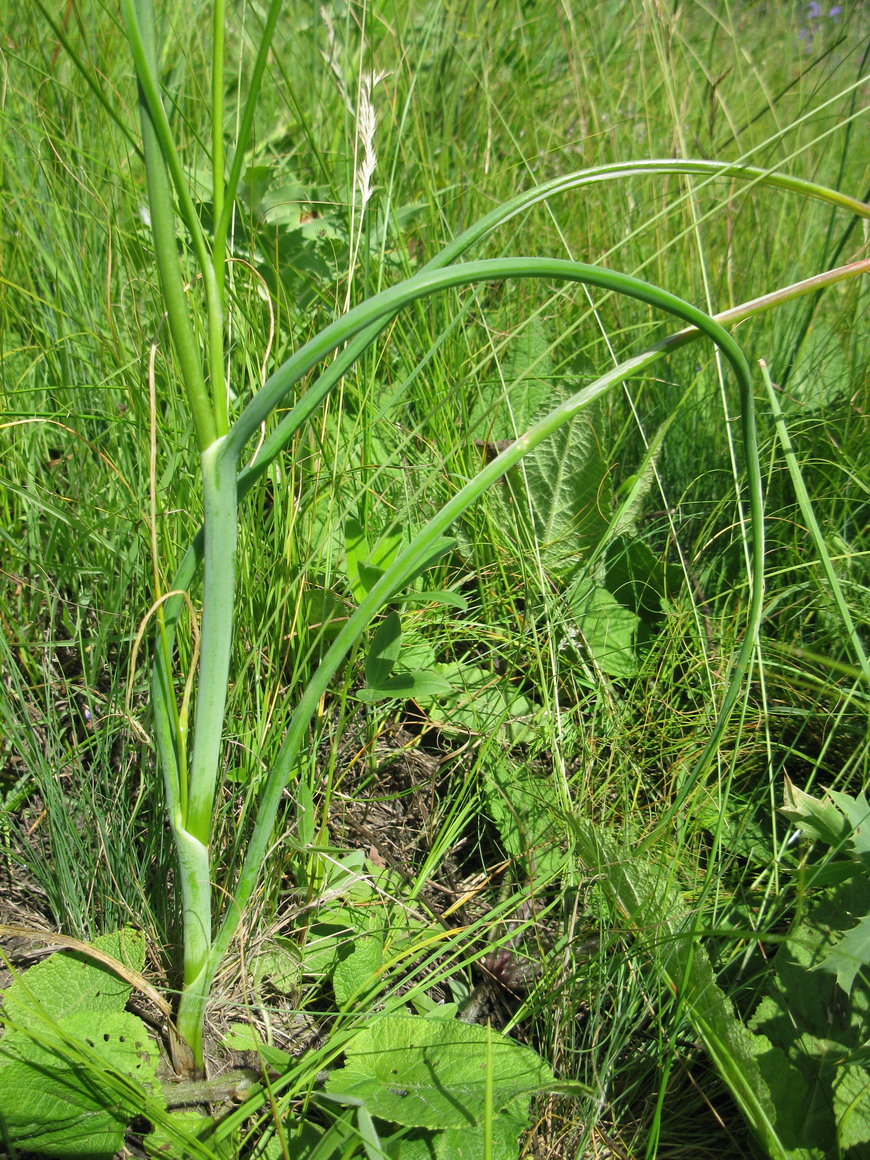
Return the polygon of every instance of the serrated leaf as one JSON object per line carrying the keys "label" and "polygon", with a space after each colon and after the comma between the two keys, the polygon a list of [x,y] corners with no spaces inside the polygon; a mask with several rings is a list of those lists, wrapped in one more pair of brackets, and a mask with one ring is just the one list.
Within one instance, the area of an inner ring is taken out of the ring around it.
{"label": "serrated leaf", "polygon": [[[77,952],[58,952],[21,975],[3,994],[2,1004],[7,1019],[22,1028],[45,1027],[45,1016],[59,1022],[82,1010],[90,1011],[95,1018],[114,1011],[122,1011],[131,993],[131,985],[95,960]],[[145,945],[143,932],[128,928],[96,938],[91,945],[132,969],[140,971],[144,963]]]}
{"label": "serrated leaf", "polygon": [[826,954],[824,958],[816,965],[818,969],[835,974],[839,985],[847,995],[851,992],[855,977],[859,970],[870,963],[870,914],[861,919],[857,925],[847,932],[843,936]]}
{"label": "serrated leaf", "polygon": [[56,1066],[50,1070],[50,1083],[45,1073],[22,1061],[13,1061],[0,1068],[0,1084],[4,1085],[0,1099],[0,1113],[3,1117],[5,1135],[18,1149],[48,1157],[78,1157],[93,1160],[110,1160],[122,1145],[126,1124],[136,1112],[119,1108],[114,1114],[95,1103],[93,1090],[85,1087],[79,1074],[71,1068]]}
{"label": "serrated leaf", "polygon": [[507,754],[486,763],[483,790],[488,812],[497,828],[507,854],[526,863],[526,873],[533,873],[543,881],[550,881],[564,864],[565,855],[562,846],[564,839],[563,827],[557,821],[561,812],[559,800],[554,787],[548,777],[535,773],[530,766],[512,762]]}
{"label": "serrated leaf", "polygon": [[841,811],[830,800],[814,798],[794,785],[790,778],[786,775],[784,779],[784,803],[779,812],[789,819],[811,838],[822,841],[836,849],[840,849],[849,836],[851,827]]}
{"label": "serrated leaf", "polygon": [[382,964],[383,958],[383,937],[373,933],[358,935],[351,945],[339,954],[332,973],[333,988],[335,996],[341,1010],[345,1010],[354,998],[370,989]]}
{"label": "serrated leaf", "polygon": [[809,1086],[804,1076],[781,1048],[776,1046],[764,1035],[757,1031],[751,1037],[751,1047],[775,1110],[777,1134],[790,1160],[824,1160],[823,1154],[813,1142],[824,1138],[824,1126],[810,1097]]}
{"label": "serrated leaf", "polygon": [[837,1124],[837,1144],[843,1155],[857,1157],[870,1155],[870,1083],[865,1069],[852,1065],[839,1067],[833,1084],[834,1114]]}
{"label": "serrated leaf", "polygon": [[275,990],[286,995],[293,995],[297,990],[302,978],[302,966],[296,946],[272,942],[254,958],[252,970],[256,986],[261,986],[267,980]]}
{"label": "serrated leaf", "polygon": [[870,806],[864,793],[860,793],[854,797],[842,792],[828,789],[827,794],[833,802],[841,811],[847,819],[851,827],[850,846],[855,855],[863,859],[870,857]]}
{"label": "serrated leaf", "polygon": [[[786,1054],[793,1069],[800,1073],[807,1090],[806,1104],[784,1121],[783,1137],[789,1139],[787,1127],[790,1122],[803,1150],[794,1154],[822,1160],[837,1153],[839,1111],[835,1117],[836,1091],[843,1067],[859,1067],[867,1084],[869,1079],[860,1050],[870,1034],[870,988],[860,979],[853,981],[850,997],[846,1000],[832,973],[815,971],[838,938],[839,931],[867,906],[867,882],[851,880],[822,895],[775,953],[768,995],[759,1005],[750,1023]],[[775,1082],[776,1076],[766,1076],[777,1103],[787,1109],[793,1101],[794,1080]]]}
{"label": "serrated leaf", "polygon": [[531,527],[543,563],[548,572],[567,583],[580,570],[608,531],[612,493],[609,465],[602,459],[594,426],[585,415],[578,415],[560,428],[524,459],[522,472],[509,474],[509,485],[516,498],[514,507],[521,518],[531,515]]}
{"label": "serrated leaf", "polygon": [[667,429],[671,425],[669,421],[659,426],[650,442],[640,471],[624,483],[618,494],[621,501],[608,530],[608,540],[614,540],[620,536],[635,537],[647,497],[656,479],[656,469]]}
{"label": "serrated leaf", "polygon": [[[476,435],[481,435],[490,441],[511,440],[528,428],[536,416],[553,405],[552,364],[549,352],[549,339],[540,318],[534,316],[522,329],[514,334],[504,352],[495,381],[481,390],[470,415],[470,429]],[[496,329],[505,330],[511,326],[511,319],[506,315],[496,323]]]}
{"label": "serrated leaf", "polygon": [[[452,1128],[440,1131],[417,1129],[403,1135],[401,1141],[401,1160],[486,1160],[484,1125],[471,1128]],[[522,1097],[493,1116],[492,1124],[491,1149],[488,1160],[517,1160],[518,1144],[524,1130],[528,1125],[528,1098]]]}
{"label": "serrated leaf", "polygon": [[606,588],[619,603],[653,625],[663,618],[663,602],[665,594],[665,578],[663,566],[646,544],[641,541],[621,536],[608,547],[606,569]]}
{"label": "serrated leaf", "polygon": [[237,1160],[239,1153],[238,1133],[232,1132],[217,1142],[214,1138],[218,1125],[214,1118],[188,1109],[177,1109],[169,1114],[166,1122],[157,1127],[145,1137],[149,1156],[185,1157],[191,1154],[185,1146],[191,1138],[198,1140],[209,1149],[207,1155],[217,1160]]}
{"label": "serrated leaf", "polygon": [[488,1070],[491,1074],[492,1110],[499,1111],[519,1098],[544,1088],[553,1078],[545,1062],[532,1051],[480,1026],[415,1017],[387,1016],[376,1020],[347,1046],[345,1067],[330,1074],[326,1087],[328,1091],[362,1100],[373,1115],[406,1126],[432,1128],[472,1128],[482,1123],[487,1112]]}

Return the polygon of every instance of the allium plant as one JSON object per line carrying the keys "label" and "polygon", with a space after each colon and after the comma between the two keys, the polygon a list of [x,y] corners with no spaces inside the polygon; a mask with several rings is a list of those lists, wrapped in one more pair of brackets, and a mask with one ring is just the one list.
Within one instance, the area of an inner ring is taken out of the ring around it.
{"label": "allium plant", "polygon": [[[174,142],[160,84],[153,0],[120,0],[138,82],[142,138],[155,257],[178,373],[192,418],[200,464],[204,521],[180,564],[168,593],[156,593],[157,630],[152,685],[154,729],[177,859],[183,921],[183,985],[177,1015],[177,1069],[191,1073],[202,1071],[204,1016],[214,978],[258,882],[281,801],[307,739],[310,720],[342,662],[379,611],[444,552],[451,524],[514,464],[605,391],[642,371],[680,345],[703,336],[716,345],[730,368],[739,396],[751,526],[751,600],[744,638],[706,748],[684,780],[675,811],[710,765],[753,653],[762,613],[764,543],[761,482],[756,445],[752,376],[744,354],[723,325],[861,271],[858,263],[772,294],[716,319],[672,294],[628,275],[580,262],[526,256],[460,263],[472,246],[519,213],[549,197],[640,174],[687,174],[702,182],[723,178],[766,184],[868,216],[867,207],[843,195],[797,179],[744,166],[703,161],[653,160],[597,167],[540,185],[497,208],[465,232],[413,276],[347,311],[278,367],[244,407],[234,412],[225,375],[228,239],[257,100],[282,3],[269,2],[232,157],[224,156],[224,0],[213,7],[212,116],[213,227],[207,235]],[[686,328],[607,372],[553,410],[509,446],[454,495],[395,558],[346,621],[300,697],[264,784],[242,863],[221,883],[215,881],[212,833],[223,751],[234,617],[238,505],[391,320],[409,304],[448,289],[513,278],[580,283],[639,300],[684,323]],[[186,695],[179,704],[173,674],[175,633],[198,568],[203,567],[200,648],[192,739],[188,742]],[[179,257],[179,233],[191,251],[203,285],[204,317],[198,325],[192,295],[186,294]],[[250,444],[279,407],[286,408],[299,381],[319,366],[326,367],[264,438],[251,463],[241,466]],[[218,915],[212,906],[217,889],[223,902]]]}

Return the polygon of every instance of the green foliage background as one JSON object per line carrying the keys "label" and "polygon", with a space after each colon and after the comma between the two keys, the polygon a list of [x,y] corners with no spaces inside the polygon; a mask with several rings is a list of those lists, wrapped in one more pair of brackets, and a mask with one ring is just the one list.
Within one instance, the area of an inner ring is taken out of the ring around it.
{"label": "green foliage background", "polygon": [[[746,536],[736,496],[745,471],[734,440],[734,389],[710,349],[694,343],[597,404],[469,512],[424,588],[453,592],[454,604],[423,600],[402,609],[401,649],[385,620],[385,669],[359,650],[319,716],[248,933],[275,954],[269,933],[306,943],[287,910],[322,895],[349,833],[337,822],[384,789],[379,741],[406,709],[393,681],[426,671],[413,700],[438,733],[425,836],[403,852],[403,879],[382,886],[377,1002],[470,982],[468,962],[527,922],[519,952],[538,973],[517,1021],[558,1077],[593,1090],[541,1098],[534,1133],[542,1155],[579,1156],[614,1139],[627,1155],[749,1155],[746,1135],[720,1077],[703,1060],[686,1009],[663,981],[675,960],[670,930],[630,933],[601,902],[595,881],[635,856],[705,743],[746,612]],[[0,22],[0,447],[2,816],[6,871],[30,887],[9,897],[21,913],[87,940],[132,923],[145,931],[148,968],[172,990],[169,948],[177,938],[171,859],[148,732],[148,652],[132,646],[157,586],[164,590],[202,510],[190,459],[195,445],[162,328],[146,215],[132,67],[115,5],[91,0],[48,8],[54,32],[19,0],[4,0]],[[868,200],[870,25],[860,3],[818,11],[787,3],[417,3],[287,5],[274,45],[234,229],[228,378],[240,407],[273,367],[345,307],[413,272],[471,221],[533,183],[593,164],[647,157],[709,157],[791,172]],[[806,1080],[846,1115],[839,1139],[826,1109],[790,1147],[795,1155],[859,1157],[866,1146],[865,957],[851,989],[824,982],[849,1034],[827,1040],[805,1000],[823,929],[849,930],[870,908],[838,885],[837,852],[779,815],[785,774],[808,793],[858,793],[868,782],[868,682],[821,558],[827,553],[864,651],[869,646],[867,277],[789,303],[738,328],[749,359],[765,358],[823,542],[814,541],[759,378],[768,542],[765,621],[757,664],[710,781],[638,858],[666,887],[703,959],[740,1018],[786,1053],[803,1050],[823,1061]],[[418,305],[403,314],[242,509],[238,614],[224,781],[215,845],[230,866],[243,848],[253,801],[295,700],[362,584],[486,457],[551,403],[667,333],[662,321],[638,303],[511,282]],[[866,222],[780,191],[642,175],[537,205],[481,244],[475,257],[533,253],[595,262],[641,276],[715,313],[867,253]],[[206,230],[212,218],[206,124],[210,6],[171,1],[162,7],[162,72],[175,131]],[[469,879],[503,862],[462,933],[415,958],[390,955],[387,925],[410,937],[392,907],[416,906],[430,884]],[[234,97],[245,92],[260,10],[230,6],[226,140],[232,142]],[[303,1010],[351,1005],[357,983],[323,965],[302,975],[292,1002]],[[378,73],[371,200],[360,195],[359,83]],[[156,335],[155,514],[150,509],[148,350]],[[246,1005],[243,964],[233,957],[221,982],[227,1007]],[[578,856],[578,825],[608,835],[601,865]],[[786,993],[800,1036],[774,1036]],[[180,640],[182,672],[194,653],[186,629]],[[264,969],[265,1007],[282,1005]]]}

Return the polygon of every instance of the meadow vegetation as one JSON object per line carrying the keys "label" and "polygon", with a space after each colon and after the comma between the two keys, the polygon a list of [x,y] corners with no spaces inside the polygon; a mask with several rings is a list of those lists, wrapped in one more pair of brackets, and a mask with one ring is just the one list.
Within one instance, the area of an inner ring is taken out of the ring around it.
{"label": "meadow vegetation", "polygon": [[863,5],[769,2],[333,0],[325,4],[3,0],[0,39],[0,675],[0,1026],[0,1149],[9,1155],[293,1158],[742,1157],[860,1160],[870,1154],[870,808],[870,455],[870,21]]}

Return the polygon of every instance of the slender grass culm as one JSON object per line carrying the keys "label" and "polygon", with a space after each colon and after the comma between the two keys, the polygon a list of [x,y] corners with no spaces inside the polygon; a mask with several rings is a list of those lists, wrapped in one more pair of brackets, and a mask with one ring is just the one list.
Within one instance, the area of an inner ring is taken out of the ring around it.
{"label": "slender grass culm", "polygon": [[[225,1],[215,0],[211,13],[210,138],[210,213],[200,210],[201,189],[179,153],[174,109],[162,82],[162,50],[153,0],[119,0],[123,26],[135,71],[151,239],[174,364],[194,438],[197,462],[189,464],[201,493],[202,517],[169,585],[161,588],[156,560],[149,628],[154,638],[149,702],[177,870],[182,941],[176,950],[182,983],[170,1027],[173,1065],[181,1081],[205,1080],[205,1015],[220,969],[262,881],[283,799],[299,775],[315,718],[343,665],[387,607],[401,602],[412,584],[448,552],[452,527],[498,482],[596,401],[692,342],[712,343],[738,401],[746,501],[746,582],[749,598],[734,656],[724,662],[719,699],[702,750],[679,764],[674,794],[637,844],[641,850],[677,823],[689,797],[703,791],[755,658],[764,614],[765,526],[762,461],[756,429],[753,371],[729,327],[868,271],[868,260],[852,261],[715,315],[646,280],[590,262],[525,255],[475,260],[469,252],[506,224],[554,198],[639,177],[692,179],[696,191],[718,183],[814,201],[869,221],[870,205],[822,185],[745,163],[656,158],[595,166],[535,186],[490,211],[410,276],[349,307],[281,361],[262,385],[231,382],[229,367],[234,217],[243,198],[243,174],[279,18],[297,18],[277,0],[262,6],[262,22],[230,156],[225,156]],[[448,498],[368,579],[353,608],[328,639],[290,714],[279,743],[267,734],[262,753],[265,768],[252,818],[230,851],[220,845],[216,814],[233,727],[228,713],[244,548],[240,548],[240,505],[308,430],[324,406],[342,406],[341,385],[354,373],[365,375],[378,340],[401,314],[450,291],[534,280],[564,293],[574,284],[643,304],[674,323],[674,333],[604,371],[553,404]],[[597,826],[579,816],[568,822],[573,853],[584,866],[597,868],[611,910],[642,945],[646,930],[666,931],[667,944],[656,960],[661,984],[693,1028],[758,1141],[770,1156],[786,1158],[778,1126],[747,1068],[748,1051],[700,945],[701,919],[683,912],[672,884],[647,890]],[[500,1119],[499,1037],[490,1026],[486,1032],[481,1154],[497,1156]],[[364,1095],[332,1093],[333,1100],[353,1121],[356,1143],[368,1157],[387,1155]],[[196,678],[192,689],[179,690],[178,638],[202,573]],[[296,1063],[270,1043],[261,1056],[272,1077],[245,1112],[268,1110]],[[813,535],[863,673],[868,665],[814,516]],[[395,1035],[389,1012],[360,1033],[370,1054],[382,1050],[378,1022]],[[382,1083],[400,1105],[414,1085],[401,1077]],[[46,6],[38,6],[79,68],[85,68]],[[323,1063],[330,1066],[342,1047],[365,1054],[351,1032]],[[86,1067],[94,1058],[70,1039],[63,1046]],[[793,455],[781,413],[775,411],[785,455]],[[117,1099],[129,1098],[123,1081],[114,1076]],[[111,104],[97,85],[95,92],[112,116]],[[164,1113],[158,1106],[147,1114],[159,1124]],[[808,494],[799,491],[803,512],[810,511]],[[547,1086],[529,1082],[519,1096]],[[192,1136],[192,1154],[208,1154]]]}

